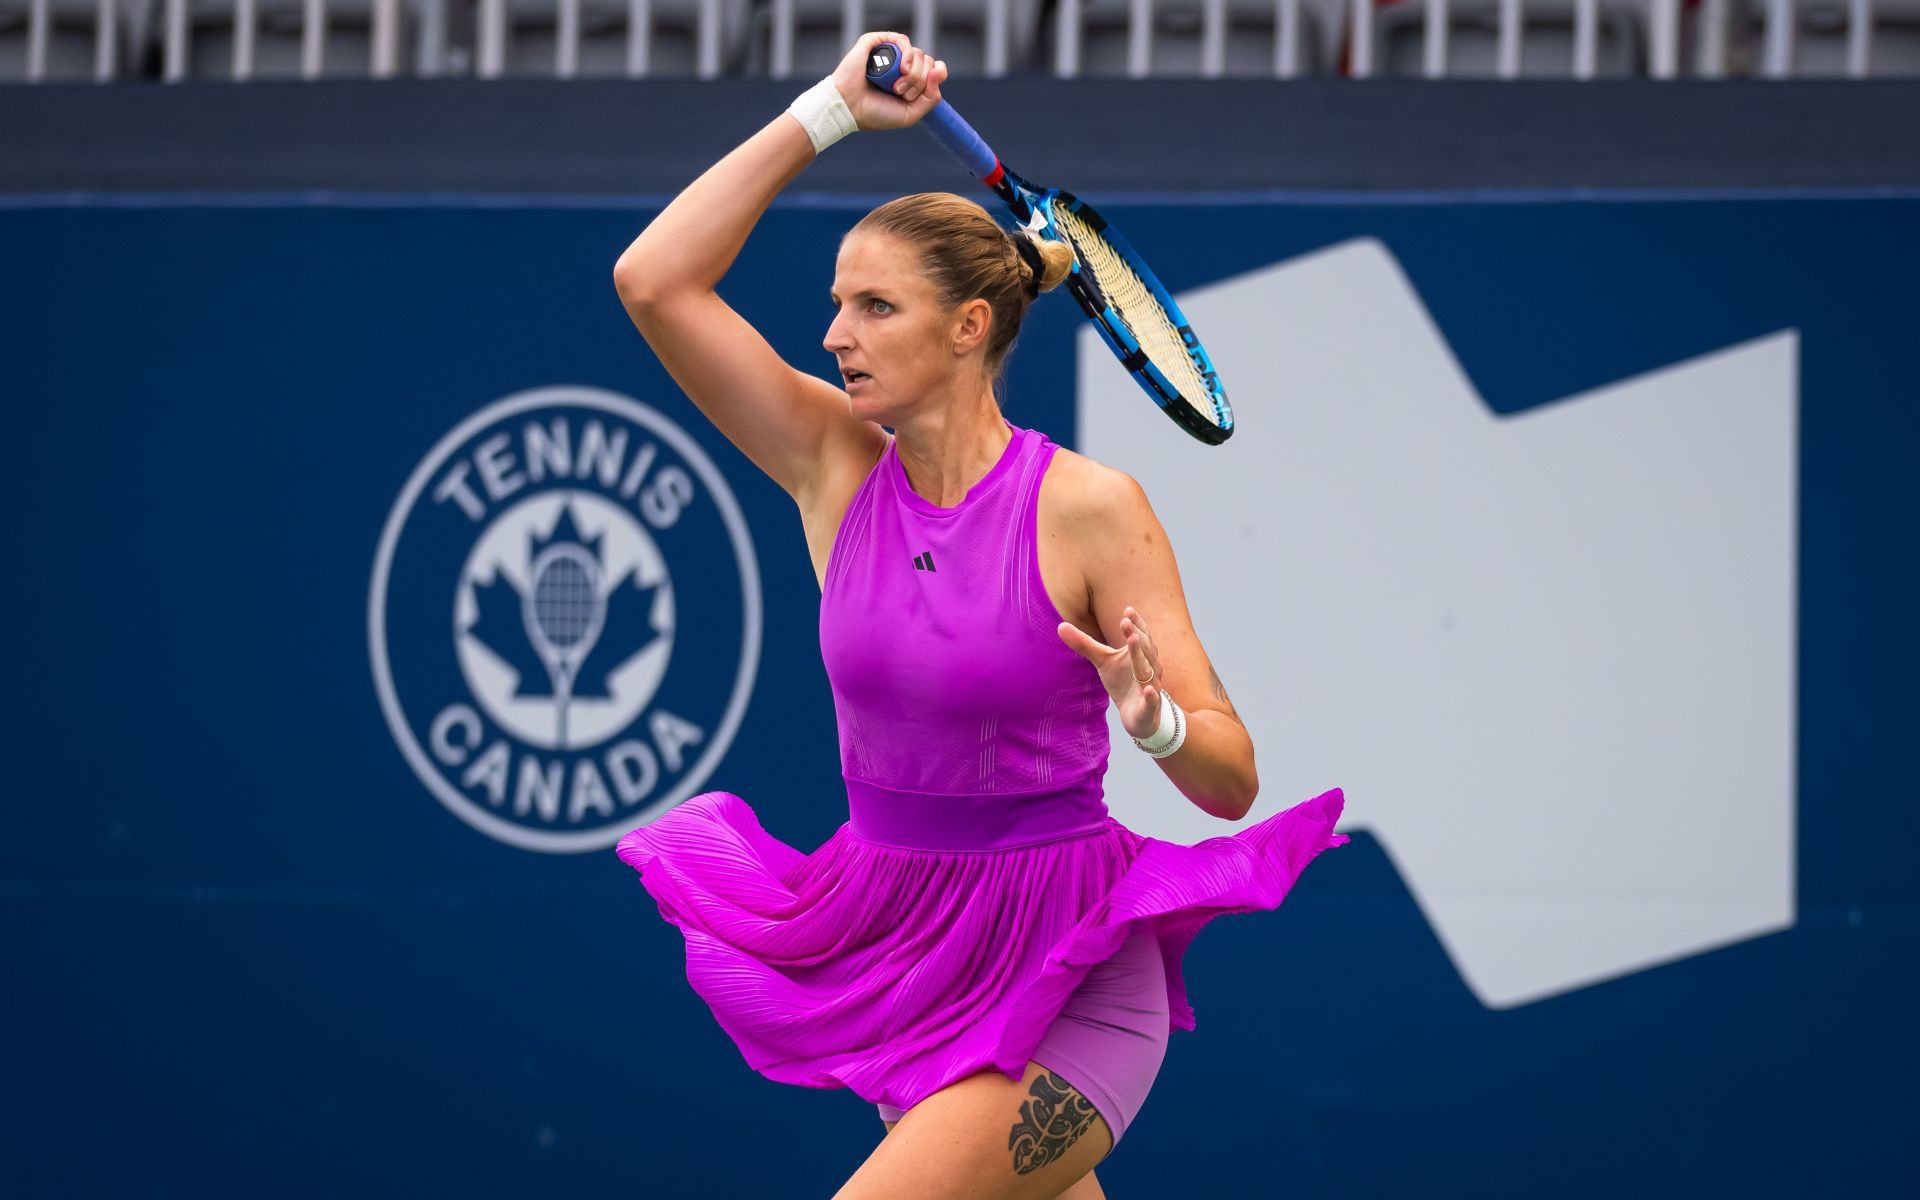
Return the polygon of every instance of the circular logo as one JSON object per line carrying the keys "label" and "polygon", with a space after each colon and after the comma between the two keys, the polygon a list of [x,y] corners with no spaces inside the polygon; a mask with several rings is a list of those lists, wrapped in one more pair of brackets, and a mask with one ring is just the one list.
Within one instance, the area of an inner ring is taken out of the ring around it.
{"label": "circular logo", "polygon": [[381,534],[369,596],[369,645],[376,688],[390,731],[418,777],[445,806],[475,828],[513,846],[553,853],[600,849],[696,792],[728,749],[743,715],[759,659],[762,614],[756,556],[739,505],[714,464],[682,429],[639,401],[597,388],[555,386],[508,396],[468,418],[430,450],[403,487]]}

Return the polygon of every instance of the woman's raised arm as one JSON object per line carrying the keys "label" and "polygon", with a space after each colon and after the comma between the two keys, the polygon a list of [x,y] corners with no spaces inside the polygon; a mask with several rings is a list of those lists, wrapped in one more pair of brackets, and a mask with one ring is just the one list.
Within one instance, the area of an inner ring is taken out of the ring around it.
{"label": "woman's raised arm", "polygon": [[[617,290],[634,324],[678,384],[709,419],[748,458],[798,500],[809,490],[832,434],[853,433],[858,424],[840,387],[786,364],[757,331],[719,297],[715,289],[771,201],[815,156],[813,142],[798,118],[783,112],[686,187],[620,256],[613,273]],[[896,128],[912,124],[937,103],[946,68],[919,51],[904,49],[904,69],[898,97],[880,93],[865,82],[866,55],[881,40],[910,45],[901,33],[863,34],[831,79],[861,129]]]}

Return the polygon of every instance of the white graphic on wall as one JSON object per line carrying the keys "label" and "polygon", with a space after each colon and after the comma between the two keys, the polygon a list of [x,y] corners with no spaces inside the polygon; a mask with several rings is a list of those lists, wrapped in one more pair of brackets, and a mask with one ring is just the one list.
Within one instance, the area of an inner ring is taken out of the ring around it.
{"label": "white graphic on wall", "polygon": [[735,739],[752,692],[760,652],[762,617],[757,558],[743,513],[724,476],[695,439],[657,408],[593,386],[555,385],[515,393],[470,414],[427,451],[400,490],[380,534],[367,598],[369,658],[379,705],[402,756],[429,793],[463,822],[506,844],[544,854],[602,850],[702,789]]}
{"label": "white graphic on wall", "polygon": [[[1346,832],[1363,828],[1384,847],[1466,984],[1489,1007],[1514,1006],[1793,926],[1795,918],[1795,705],[1798,332],[1789,329],[1508,417],[1482,401],[1399,266],[1380,242],[1362,239],[1178,296],[1223,374],[1239,423],[1231,442],[1211,448],[1177,433],[1087,328],[1078,345],[1078,426],[1083,452],[1137,476],[1173,539],[1196,629],[1255,739],[1262,786],[1251,822],[1334,785],[1347,790]],[[1115,815],[1141,833],[1187,843],[1228,831],[1173,792],[1153,759],[1115,753],[1107,793]]]}

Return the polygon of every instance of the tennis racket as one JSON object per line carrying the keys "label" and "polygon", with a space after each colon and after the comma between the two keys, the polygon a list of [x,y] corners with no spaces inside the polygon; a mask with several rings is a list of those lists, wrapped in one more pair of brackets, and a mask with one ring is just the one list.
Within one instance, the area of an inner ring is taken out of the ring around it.
{"label": "tennis racket", "polygon": [[[1225,391],[1206,351],[1176,302],[1133,248],[1092,207],[1063,189],[1040,189],[1004,166],[982,137],[943,99],[919,124],[998,197],[1028,230],[1071,246],[1075,260],[1066,285],[1113,352],[1165,414],[1192,436],[1210,445],[1224,442],[1233,432],[1233,416]],[[901,71],[899,46],[883,41],[870,51],[866,75],[872,86],[891,93]]]}

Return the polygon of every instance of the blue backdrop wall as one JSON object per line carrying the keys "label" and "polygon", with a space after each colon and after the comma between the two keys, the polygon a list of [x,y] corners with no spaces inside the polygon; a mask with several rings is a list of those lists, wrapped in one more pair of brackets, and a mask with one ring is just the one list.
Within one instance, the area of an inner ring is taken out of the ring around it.
{"label": "blue backdrop wall", "polygon": [[[5,408],[17,453],[1,477],[13,642],[6,707],[4,1131],[16,1195],[830,1195],[883,1131],[853,1094],[782,1087],[752,1073],[684,980],[681,944],[604,835],[684,784],[748,796],[774,835],[809,850],[844,820],[831,705],[816,643],[817,595],[793,506],[679,395],[620,310],[609,271],[657,198],[14,196],[0,211]],[[1102,1175],[1110,1195],[1896,1195],[1920,1185],[1902,1138],[1912,1124],[1916,808],[1906,770],[1915,718],[1910,486],[1920,459],[1907,295],[1920,271],[1914,196],[1381,194],[1112,197],[1111,210],[1177,290],[1200,287],[1363,236],[1392,251],[1487,405],[1504,415],[1779,330],[1800,331],[1795,913],[1792,927],[1505,1010],[1475,999],[1349,794],[1351,845],[1318,861],[1280,911],[1216,921],[1187,960],[1199,1029],[1176,1035],[1154,1096]],[[580,440],[592,420],[657,454],[604,530],[609,546],[638,520],[670,567],[679,620],[659,688],[697,737],[633,721],[653,767],[511,729],[511,704],[485,704],[487,665],[456,652],[480,608],[447,610],[458,583],[481,605],[490,570],[475,533],[513,505],[580,481],[541,476],[499,400]],[[721,290],[792,362],[822,375],[833,245],[872,198],[811,195],[772,210]],[[1078,445],[1076,311],[1058,296],[1035,309],[1010,373],[1009,417]],[[495,737],[512,745],[503,802],[460,775]],[[1287,421],[1287,400],[1230,379],[1243,423]],[[463,458],[483,522],[433,490]],[[479,463],[500,428],[511,456],[494,497]],[[465,685],[476,723],[434,726]],[[583,758],[602,772],[603,791],[573,782]],[[472,811],[430,788],[434,767]],[[1256,816],[1299,799],[1263,793]],[[759,654],[741,651],[757,607]]]}

